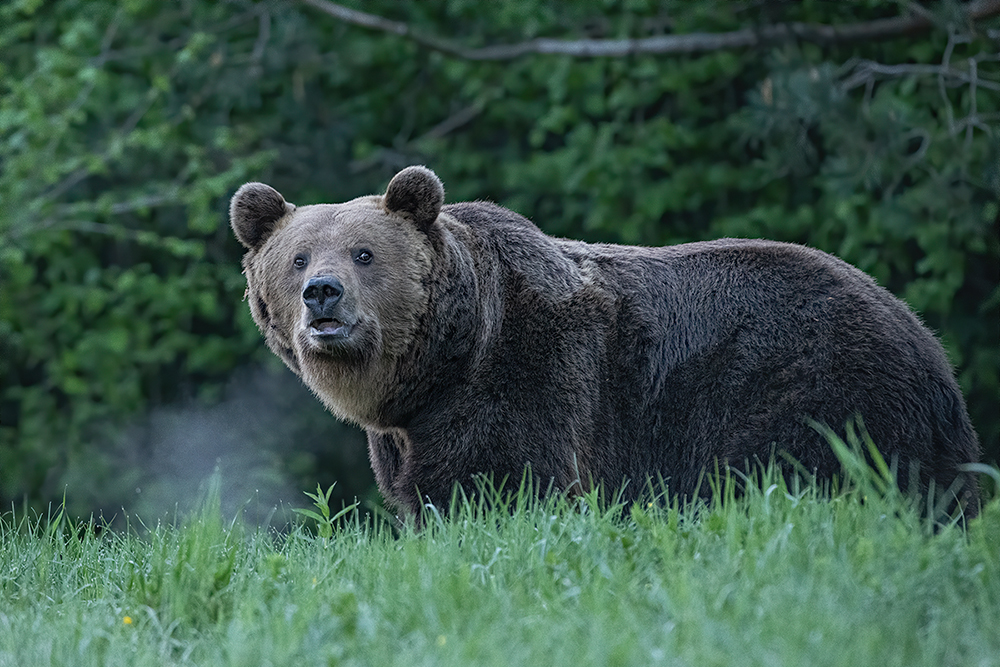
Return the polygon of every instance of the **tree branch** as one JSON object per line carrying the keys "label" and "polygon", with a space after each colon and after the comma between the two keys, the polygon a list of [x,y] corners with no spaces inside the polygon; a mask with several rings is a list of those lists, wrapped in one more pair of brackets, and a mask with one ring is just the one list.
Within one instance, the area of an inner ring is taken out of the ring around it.
{"label": "tree branch", "polygon": [[369,157],[351,161],[349,168],[352,173],[359,173],[375,167],[380,163],[391,163],[398,169],[408,165],[413,161],[402,152],[428,139],[438,139],[474,120],[483,111],[484,105],[480,103],[475,103],[461,109],[437,124],[421,136],[407,143],[398,150],[378,149]]}
{"label": "tree branch", "polygon": [[93,202],[82,202],[64,205],[57,207],[56,212],[60,217],[69,217],[84,214],[91,215],[102,212],[112,215],[118,215],[146,209],[183,203],[180,186],[173,186],[161,193],[143,196],[120,202],[114,202],[104,212],[102,207]]}
{"label": "tree branch", "polygon": [[[149,88],[144,103],[138,106],[116,133],[116,138],[123,139],[134,130],[141,119],[152,106],[159,94],[155,88]],[[54,200],[61,196],[82,180],[92,175],[90,168],[86,167],[75,170],[59,183],[54,185],[40,196],[43,198]],[[110,156],[112,151],[110,147],[98,155],[101,161],[107,160]],[[107,142],[112,143],[113,139]]]}
{"label": "tree branch", "polygon": [[[467,60],[508,60],[531,54],[555,54],[579,57],[620,57],[633,54],[687,54],[770,45],[794,41],[812,42],[825,45],[837,43],[883,39],[916,34],[930,29],[934,22],[923,12],[902,16],[844,25],[807,24],[798,22],[769,25],[722,33],[675,34],[633,39],[594,39],[564,40],[540,38],[518,43],[477,48],[467,48],[448,40],[415,32],[410,25],[345,7],[328,0],[302,0],[300,1],[343,22],[404,37],[426,48]],[[963,6],[964,19],[969,23],[1000,15],[1000,0],[973,0]]]}
{"label": "tree branch", "polygon": [[271,15],[266,5],[260,5],[261,9],[258,19],[259,25],[258,36],[256,41],[250,58],[251,64],[250,71],[250,75],[255,78],[259,76],[262,70],[260,63],[263,57],[267,43],[270,39],[271,25]]}
{"label": "tree branch", "polygon": [[976,77],[975,59],[969,59],[971,70],[967,72],[944,65],[912,64],[887,65],[868,60],[861,60],[851,63],[854,69],[853,73],[841,83],[844,90],[850,90],[866,83],[877,76],[883,76],[892,78],[909,75],[937,75],[943,77],[943,81],[952,80],[958,83],[951,85],[972,84],[989,90],[1000,91],[1000,82]]}
{"label": "tree branch", "polygon": [[0,233],[0,242],[13,240],[44,231],[70,230],[136,239],[149,237],[149,232],[128,229],[119,225],[76,219],[80,216],[92,216],[96,214],[119,215],[145,209],[183,204],[180,185],[174,185],[165,189],[160,193],[137,197],[129,200],[113,203],[106,209],[94,202],[83,202],[61,205],[55,208],[52,215],[40,221],[28,216],[17,217],[11,226]]}

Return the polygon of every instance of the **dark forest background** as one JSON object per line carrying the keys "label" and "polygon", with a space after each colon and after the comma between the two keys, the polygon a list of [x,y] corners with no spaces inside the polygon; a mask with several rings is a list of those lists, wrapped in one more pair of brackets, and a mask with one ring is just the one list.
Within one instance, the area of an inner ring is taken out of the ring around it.
{"label": "dark forest background", "polygon": [[214,467],[220,468],[230,500],[263,512],[279,498],[300,505],[301,491],[336,480],[341,496],[376,499],[361,433],[337,423],[265,349],[244,302],[239,248],[225,217],[229,196],[245,180],[265,180],[297,203],[333,202],[382,191],[391,175],[408,164],[427,164],[443,178],[450,201],[487,198],[519,211],[551,234],[593,241],[655,245],[731,236],[772,238],[818,246],[860,267],[909,303],[940,336],[950,355],[990,462],[1000,455],[1000,2],[643,1],[639,0],[368,2],[209,0],[9,0],[0,5],[0,506],[42,506],[64,496],[72,512],[161,511],[185,502]]}

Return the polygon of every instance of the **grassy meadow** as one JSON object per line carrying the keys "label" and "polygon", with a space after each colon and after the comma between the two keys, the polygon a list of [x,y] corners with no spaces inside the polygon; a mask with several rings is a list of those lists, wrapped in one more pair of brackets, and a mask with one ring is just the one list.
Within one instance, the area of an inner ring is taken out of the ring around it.
{"label": "grassy meadow", "polygon": [[352,509],[330,521],[321,512],[284,531],[255,529],[222,517],[212,493],[200,511],[174,521],[95,533],[58,515],[39,520],[8,512],[0,523],[0,666],[125,665],[566,665],[831,666],[1000,665],[1000,501],[993,499],[968,526],[927,520],[928,506],[877,484],[877,476],[832,490],[785,482],[765,471],[750,485],[733,478],[721,484],[712,503],[658,503],[623,506],[596,496],[511,503],[490,490],[494,502],[458,502],[447,519],[429,509],[424,529],[400,528]]}

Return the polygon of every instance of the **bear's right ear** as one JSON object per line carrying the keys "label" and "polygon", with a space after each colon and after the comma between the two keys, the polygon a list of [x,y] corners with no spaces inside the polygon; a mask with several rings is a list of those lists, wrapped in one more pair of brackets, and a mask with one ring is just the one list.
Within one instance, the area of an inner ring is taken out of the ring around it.
{"label": "bear's right ear", "polygon": [[295,209],[294,205],[287,203],[282,196],[274,188],[262,183],[251,182],[241,186],[231,199],[230,212],[230,221],[236,238],[249,250],[258,250],[275,230],[276,224],[284,215]]}

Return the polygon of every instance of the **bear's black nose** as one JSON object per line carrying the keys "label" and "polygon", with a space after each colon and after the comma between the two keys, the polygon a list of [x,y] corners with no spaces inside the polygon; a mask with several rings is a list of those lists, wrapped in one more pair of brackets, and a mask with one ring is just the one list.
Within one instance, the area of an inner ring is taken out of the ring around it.
{"label": "bear's black nose", "polygon": [[315,317],[329,317],[328,311],[339,301],[344,292],[343,284],[337,279],[331,276],[318,276],[312,278],[307,282],[302,294],[303,301],[306,307],[312,312]]}

